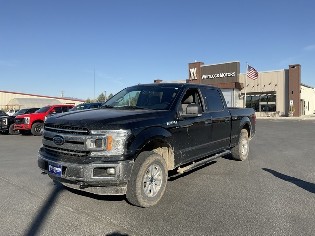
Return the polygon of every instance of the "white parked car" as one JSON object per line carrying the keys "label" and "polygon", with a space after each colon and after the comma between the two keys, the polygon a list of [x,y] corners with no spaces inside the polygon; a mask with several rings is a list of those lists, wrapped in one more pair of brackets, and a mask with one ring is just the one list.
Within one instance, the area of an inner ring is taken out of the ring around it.
{"label": "white parked car", "polygon": [[11,116],[16,112],[19,110],[11,109],[6,112],[9,116]]}

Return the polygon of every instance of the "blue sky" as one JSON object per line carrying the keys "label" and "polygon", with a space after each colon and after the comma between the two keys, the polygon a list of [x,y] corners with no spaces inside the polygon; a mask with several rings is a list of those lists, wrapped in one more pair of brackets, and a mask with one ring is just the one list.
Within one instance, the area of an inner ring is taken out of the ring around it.
{"label": "blue sky", "polygon": [[[97,97],[101,92],[115,93],[128,86],[140,83],[150,83],[157,79],[170,81],[177,80],[184,80],[188,78],[188,62],[201,61],[207,64],[213,64],[234,61],[241,61],[241,73],[245,72],[247,62],[259,71],[287,69],[289,64],[302,64],[302,83],[315,87],[315,1],[307,0],[263,0],[259,1],[239,0],[204,1],[198,0],[139,1],[117,0],[27,0],[0,0],[0,90],[37,94],[51,96],[60,96],[62,90],[65,96],[84,99]],[[95,71],[95,90],[94,87],[94,69]]]}

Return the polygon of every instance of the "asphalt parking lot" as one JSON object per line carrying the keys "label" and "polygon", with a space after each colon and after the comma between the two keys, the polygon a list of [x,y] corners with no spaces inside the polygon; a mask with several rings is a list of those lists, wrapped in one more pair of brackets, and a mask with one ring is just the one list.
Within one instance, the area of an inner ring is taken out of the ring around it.
{"label": "asphalt parking lot", "polygon": [[15,135],[0,135],[0,235],[165,235],[314,235],[315,229],[314,217],[315,213],[315,120],[257,120],[257,136],[251,141],[250,160],[243,162],[238,162],[227,157],[218,159],[212,163],[182,176],[170,179],[163,200],[155,207],[144,209],[132,206],[121,196],[102,197],[73,191],[54,184],[47,175],[42,175],[37,166],[37,151],[41,144],[41,137]]}

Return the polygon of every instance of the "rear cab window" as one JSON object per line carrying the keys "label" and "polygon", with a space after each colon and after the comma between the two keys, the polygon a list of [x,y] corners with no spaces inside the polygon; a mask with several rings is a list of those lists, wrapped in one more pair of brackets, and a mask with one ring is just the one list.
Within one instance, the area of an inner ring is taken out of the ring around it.
{"label": "rear cab window", "polygon": [[203,94],[205,102],[205,108],[207,112],[217,112],[222,111],[225,109],[225,105],[222,99],[222,96],[220,92],[215,88],[203,88]]}

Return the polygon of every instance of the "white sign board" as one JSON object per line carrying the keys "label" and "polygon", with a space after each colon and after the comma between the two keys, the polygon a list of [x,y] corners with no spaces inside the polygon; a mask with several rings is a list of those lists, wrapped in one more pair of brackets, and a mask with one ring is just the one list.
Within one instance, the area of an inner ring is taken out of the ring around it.
{"label": "white sign board", "polygon": [[290,106],[293,106],[293,100],[290,100]]}

